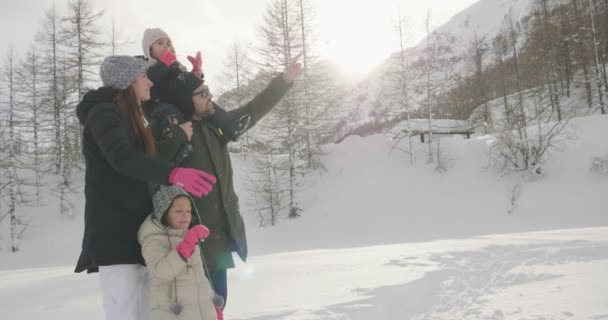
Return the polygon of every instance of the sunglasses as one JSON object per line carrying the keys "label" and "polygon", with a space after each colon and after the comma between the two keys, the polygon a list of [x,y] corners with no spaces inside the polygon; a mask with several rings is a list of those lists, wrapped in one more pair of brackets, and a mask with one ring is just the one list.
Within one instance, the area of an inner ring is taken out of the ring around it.
{"label": "sunglasses", "polygon": [[205,86],[202,91],[193,93],[193,96],[200,95],[203,97],[201,98],[206,98],[211,95],[210,94],[209,88],[206,86]]}

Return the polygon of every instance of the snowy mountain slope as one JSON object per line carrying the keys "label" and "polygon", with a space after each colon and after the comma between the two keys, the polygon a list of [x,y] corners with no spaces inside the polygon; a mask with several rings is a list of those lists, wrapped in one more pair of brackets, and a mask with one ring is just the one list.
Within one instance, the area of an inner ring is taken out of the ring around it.
{"label": "snowy mountain slope", "polygon": [[[582,70],[574,74],[569,96],[559,96],[559,103],[562,115],[564,119],[568,118],[599,114],[599,96],[596,90],[592,91],[593,108],[589,108],[586,96],[585,81]],[[549,97],[548,92],[544,92],[539,88],[533,88],[522,92],[525,111],[529,118],[534,118],[538,107],[542,111],[544,121],[557,121],[558,117],[557,112],[551,108],[551,103]],[[506,115],[504,99],[501,97],[488,102],[488,107],[491,118],[494,124],[494,131],[497,132],[504,128],[506,120]],[[468,120],[472,125],[476,126],[479,131],[482,126],[484,106],[478,106],[472,113]],[[518,106],[518,94],[507,95],[507,102],[510,107],[514,108]]]}
{"label": "snowy mountain slope", "polygon": [[[505,16],[510,15],[514,22],[518,21],[529,13],[532,4],[532,0],[480,0],[454,16],[449,21],[438,28],[433,32],[442,33],[450,33],[454,35],[456,39],[453,49],[459,53],[463,53],[474,38],[484,35],[490,38],[499,33],[500,29],[504,27],[503,22]],[[425,39],[415,47],[419,50],[425,46]]]}
{"label": "snowy mountain slope", "polygon": [[[466,52],[474,38],[484,36],[490,38],[498,33],[504,27],[503,23],[505,16],[509,15],[515,23],[530,12],[532,0],[482,0],[470,6],[453,17],[446,23],[434,30],[432,34],[448,34],[451,39],[444,39],[451,50],[445,59],[456,57],[461,59],[451,72],[459,72],[466,74],[470,68],[470,62],[462,58],[466,57]],[[374,119],[374,114],[379,106],[387,106],[387,101],[383,101],[389,92],[400,92],[399,83],[394,79],[387,80],[385,75],[400,70],[400,53],[395,53],[369,74],[368,78],[360,82],[351,90],[352,97],[346,100],[344,109],[352,110],[347,122],[349,127],[341,129],[347,132]],[[424,102],[424,90],[420,89],[424,86],[426,79],[415,73],[412,69],[415,62],[423,58],[426,47],[426,38],[413,47],[405,50],[405,62],[409,69],[410,77],[407,84],[410,89],[409,97],[412,110],[418,109]],[[443,72],[448,69],[444,68],[432,74],[430,79],[440,79],[444,76]]]}

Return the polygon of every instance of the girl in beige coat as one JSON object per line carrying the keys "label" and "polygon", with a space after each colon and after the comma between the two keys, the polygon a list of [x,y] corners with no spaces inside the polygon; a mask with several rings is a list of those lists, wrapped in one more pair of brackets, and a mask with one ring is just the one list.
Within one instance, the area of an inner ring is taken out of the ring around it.
{"label": "girl in beige coat", "polygon": [[144,222],[141,226],[138,233],[138,240],[142,247],[142,254],[145,260],[150,276],[150,320],[159,320],[177,319],[184,320],[222,320],[221,310],[214,305],[215,294],[203,270],[203,261],[198,243],[209,235],[209,231],[206,227],[199,224],[200,218],[191,198],[186,192],[175,186],[163,187],[154,195],[154,211]]}

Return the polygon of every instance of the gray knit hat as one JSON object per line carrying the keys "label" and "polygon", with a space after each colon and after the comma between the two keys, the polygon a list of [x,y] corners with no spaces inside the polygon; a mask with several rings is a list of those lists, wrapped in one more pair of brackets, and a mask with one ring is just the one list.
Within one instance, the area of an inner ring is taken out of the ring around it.
{"label": "gray knit hat", "polygon": [[153,216],[157,221],[161,221],[163,215],[167,212],[171,205],[174,199],[178,196],[183,196],[187,197],[190,201],[192,206],[192,221],[195,223],[200,223],[199,215],[197,209],[193,200],[187,192],[180,188],[175,186],[170,186],[162,185],[158,191],[154,194],[153,199],[153,203],[154,209]]}
{"label": "gray knit hat", "polygon": [[146,72],[150,65],[145,60],[125,55],[117,55],[113,56],[108,56],[102,63],[100,69],[100,76],[104,87],[111,87],[115,89],[122,90],[127,88],[136,80],[138,76]]}
{"label": "gray knit hat", "polygon": [[[149,28],[144,31],[142,42],[142,47],[144,54],[147,58],[151,59],[150,48],[154,42],[162,38],[166,38],[170,40],[169,36],[166,32],[159,28]],[[175,50],[171,42],[170,50],[175,54]]]}

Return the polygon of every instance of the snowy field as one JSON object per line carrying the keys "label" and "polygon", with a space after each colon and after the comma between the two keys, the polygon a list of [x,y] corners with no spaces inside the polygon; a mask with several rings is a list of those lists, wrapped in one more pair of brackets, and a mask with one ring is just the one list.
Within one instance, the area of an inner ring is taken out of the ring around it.
{"label": "snowy field", "polygon": [[[229,303],[226,319],[469,319],[608,319],[608,227],[488,236],[457,240],[450,240],[346,249],[306,251],[258,256],[230,273]],[[92,320],[103,319],[97,276],[74,275],[70,266],[0,271],[0,313],[3,319],[87,319]]]}

